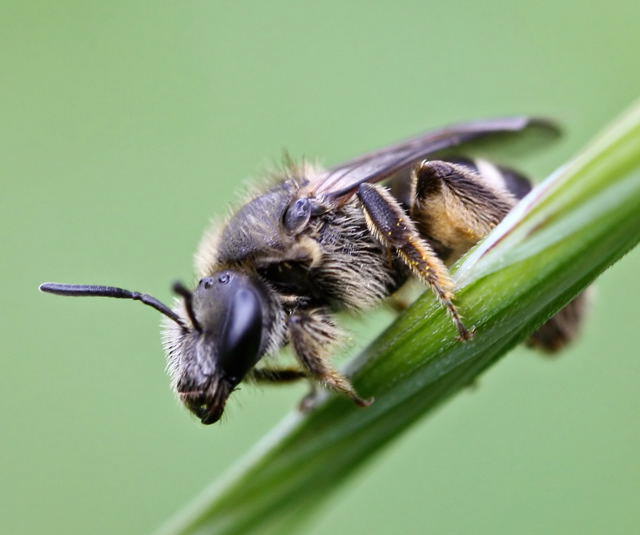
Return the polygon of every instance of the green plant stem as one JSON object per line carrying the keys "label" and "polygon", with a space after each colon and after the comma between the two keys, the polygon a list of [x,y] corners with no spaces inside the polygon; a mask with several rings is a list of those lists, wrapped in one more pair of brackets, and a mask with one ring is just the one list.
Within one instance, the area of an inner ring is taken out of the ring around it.
{"label": "green plant stem", "polygon": [[449,318],[431,295],[425,294],[348,366],[357,388],[364,396],[374,395],[377,401],[366,411],[339,397],[326,396],[318,408],[307,415],[291,414],[269,435],[225,479],[208,490],[164,528],[163,534],[197,534],[282,533],[301,523],[345,479],[406,428],[473,381],[482,372],[557,312],[640,240],[640,106],[635,106],[575,159],[542,183],[476,248],[462,260],[455,274],[458,302],[468,324],[474,325],[477,333],[472,342],[459,343]]}

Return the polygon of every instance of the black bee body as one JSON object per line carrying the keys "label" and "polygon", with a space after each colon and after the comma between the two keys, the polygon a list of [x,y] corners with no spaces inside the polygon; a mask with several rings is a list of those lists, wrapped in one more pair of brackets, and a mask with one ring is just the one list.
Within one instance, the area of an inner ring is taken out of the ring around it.
{"label": "black bee body", "polygon": [[[148,295],[112,287],[44,284],[41,290],[66,295],[98,295],[139,300],[167,315],[164,339],[172,385],[183,403],[207,425],[219,420],[231,391],[243,380],[283,382],[306,378],[351,398],[362,407],[372,402],[359,396],[349,381],[330,365],[331,350],[341,335],[332,316],[337,312],[364,310],[378,305],[406,283],[409,278],[416,278],[430,288],[448,311],[463,341],[471,337],[454,302],[454,286],[446,268],[487,234],[532,187],[518,172],[484,161],[450,156],[442,152],[482,138],[498,138],[532,130],[555,131],[547,121],[517,117],[464,124],[430,133],[327,170],[304,164],[287,168],[275,183],[252,197],[232,215],[225,225],[205,235],[195,259],[199,282],[193,292],[176,283],[174,290],[183,298],[173,310]],[[532,339],[533,345],[550,350],[558,349],[574,336],[583,310],[576,303],[548,322]],[[300,365],[295,368],[267,367],[263,358],[274,354],[289,344]]]}
{"label": "black bee body", "polygon": [[[294,179],[286,180],[245,204],[228,222],[220,234],[217,251],[201,265],[200,277],[225,269],[234,269],[257,274],[277,293],[287,313],[303,308],[326,307],[333,311],[348,309],[358,310],[376,304],[406,280],[407,273],[398,273],[394,262],[383,254],[383,247],[369,234],[364,216],[354,200],[333,210],[326,210],[312,217],[301,233],[289,233],[282,225],[288,207],[294,202],[303,186]],[[365,288],[361,284],[362,279],[368,281]]]}

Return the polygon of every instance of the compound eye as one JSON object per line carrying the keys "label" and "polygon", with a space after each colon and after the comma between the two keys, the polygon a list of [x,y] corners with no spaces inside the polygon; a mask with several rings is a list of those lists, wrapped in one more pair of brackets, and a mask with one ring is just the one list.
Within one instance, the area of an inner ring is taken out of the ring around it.
{"label": "compound eye", "polygon": [[286,211],[284,217],[284,227],[287,232],[291,234],[299,233],[307,224],[310,218],[312,210],[312,204],[308,198],[300,198],[291,204]]}
{"label": "compound eye", "polygon": [[220,335],[218,363],[227,378],[234,383],[238,382],[258,360],[263,326],[263,310],[262,303],[256,291],[249,285],[238,288],[226,304],[226,320]]}

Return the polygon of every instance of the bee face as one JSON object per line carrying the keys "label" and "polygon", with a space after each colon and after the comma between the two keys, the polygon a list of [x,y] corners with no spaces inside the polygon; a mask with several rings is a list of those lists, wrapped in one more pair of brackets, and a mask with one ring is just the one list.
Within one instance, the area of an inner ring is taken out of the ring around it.
{"label": "bee face", "polygon": [[202,279],[192,294],[186,310],[194,328],[177,332],[173,326],[169,327],[167,348],[170,354],[170,370],[176,379],[175,388],[182,402],[205,424],[211,424],[218,420],[222,414],[228,396],[264,353],[266,338],[272,327],[272,319],[267,288],[255,277],[233,270],[224,270]]}

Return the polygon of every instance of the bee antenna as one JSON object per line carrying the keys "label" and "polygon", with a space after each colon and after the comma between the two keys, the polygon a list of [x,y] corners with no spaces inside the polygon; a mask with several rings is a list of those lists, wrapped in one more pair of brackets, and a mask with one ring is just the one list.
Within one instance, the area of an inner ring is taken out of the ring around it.
{"label": "bee antenna", "polygon": [[202,329],[196,318],[193,306],[192,292],[187,288],[179,281],[175,281],[171,289],[178,295],[184,298],[186,310],[193,327],[201,333]]}
{"label": "bee antenna", "polygon": [[166,305],[157,299],[150,295],[115,287],[92,285],[82,285],[55,283],[44,283],[39,286],[40,291],[53,294],[67,296],[100,296],[136,300],[154,308],[178,324],[184,331],[189,330],[180,317]]}

